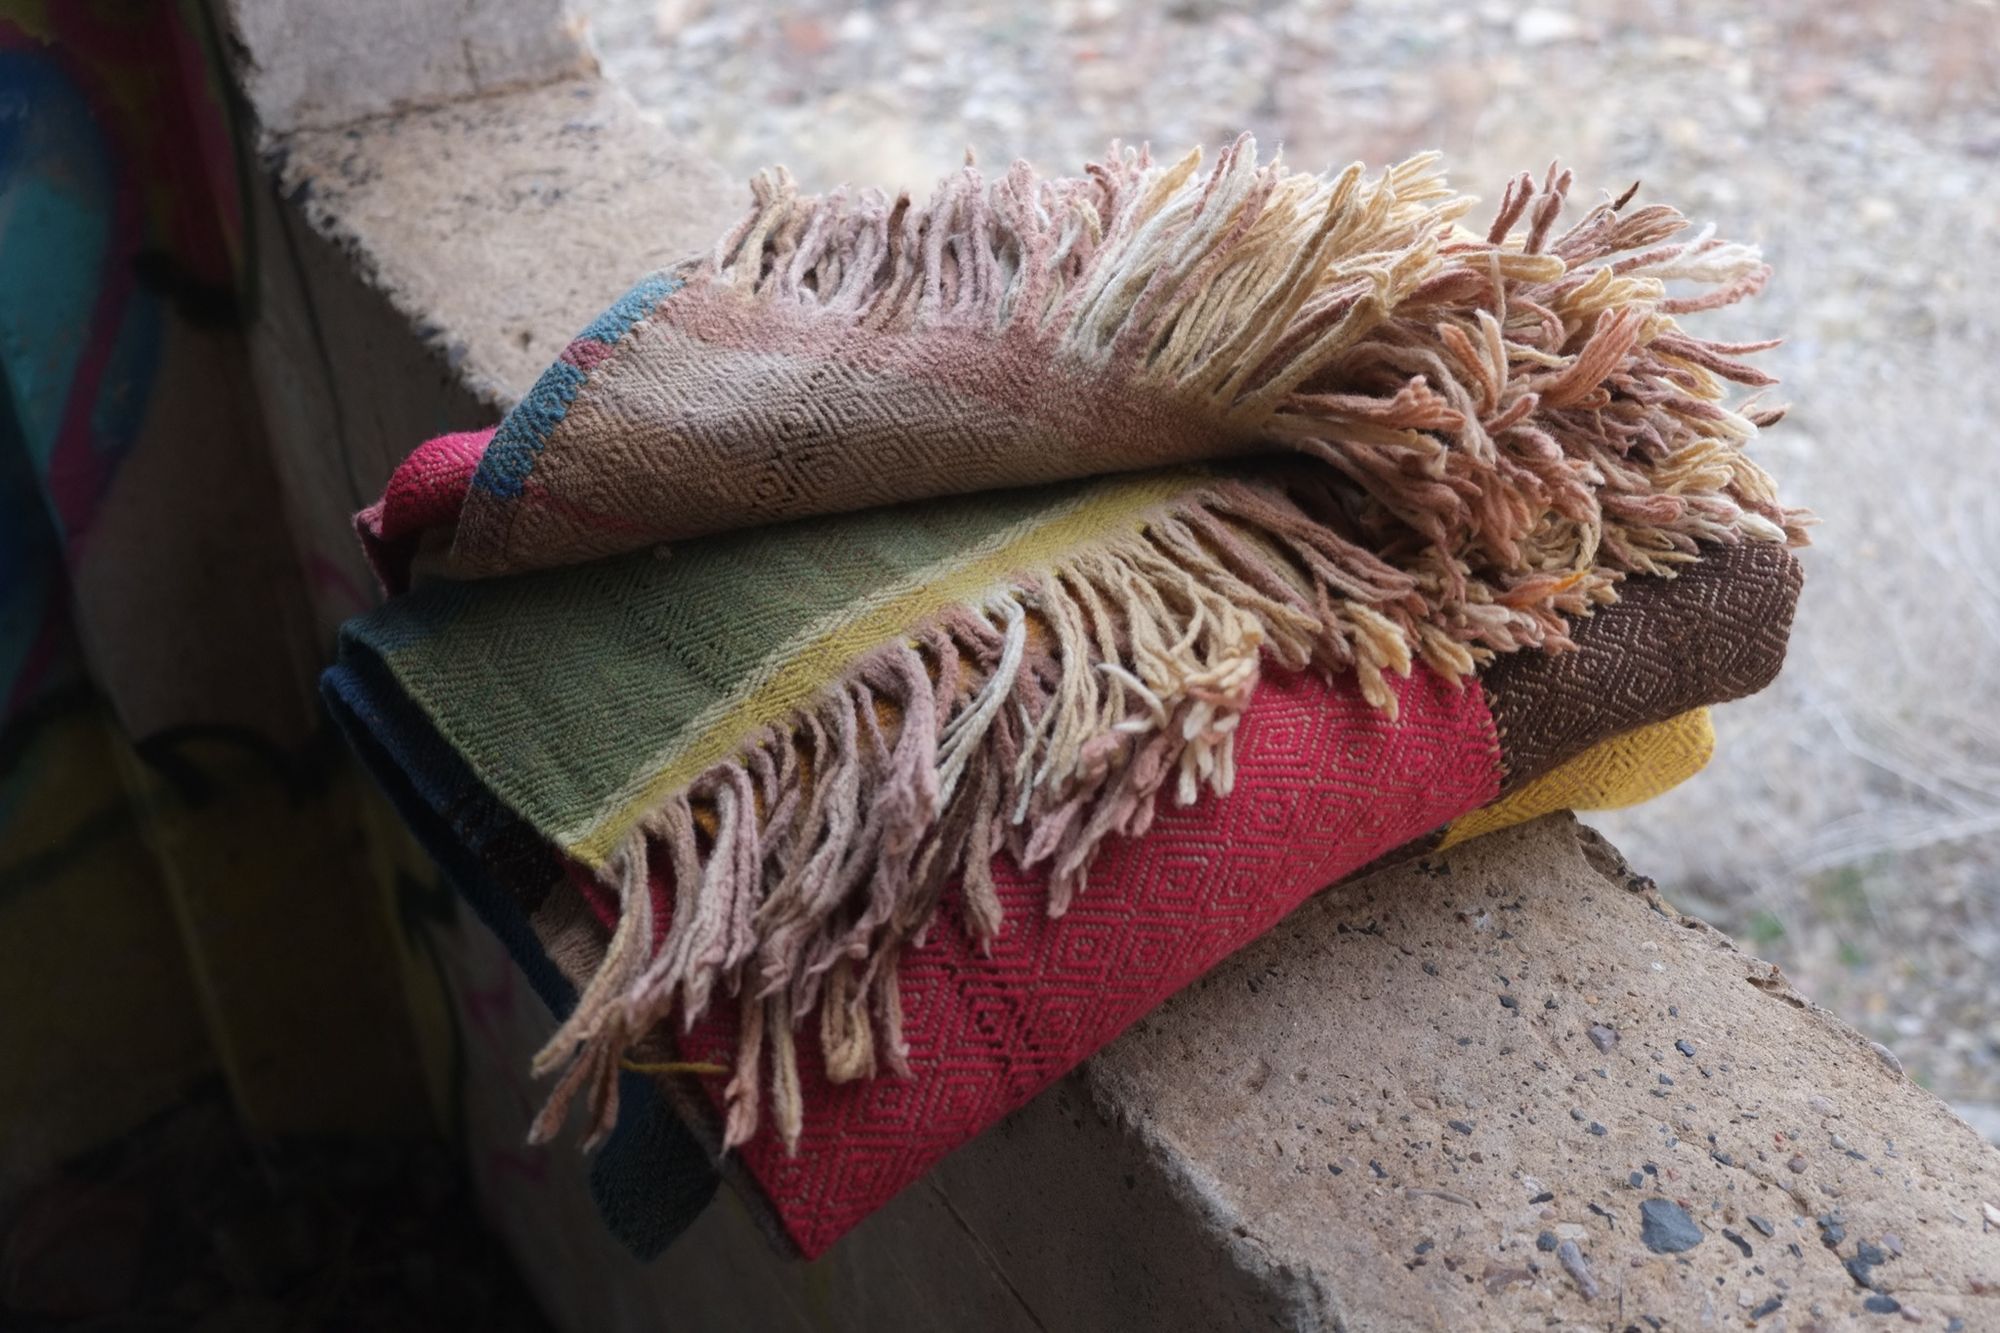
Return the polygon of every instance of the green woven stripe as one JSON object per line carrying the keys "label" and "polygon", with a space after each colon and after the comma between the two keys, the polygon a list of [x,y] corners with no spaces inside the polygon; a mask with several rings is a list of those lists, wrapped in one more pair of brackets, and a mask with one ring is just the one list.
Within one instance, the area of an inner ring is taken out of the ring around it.
{"label": "green woven stripe", "polygon": [[[665,559],[646,553],[544,573],[424,587],[347,626],[344,649],[376,653],[449,743],[502,800],[553,840],[602,818],[611,803],[671,755],[694,721],[727,705],[758,665],[832,619],[848,614],[983,545],[1072,509],[1083,497],[1137,483],[1116,479],[995,493],[816,519],[680,544]],[[828,661],[826,679],[838,677],[846,662]]]}

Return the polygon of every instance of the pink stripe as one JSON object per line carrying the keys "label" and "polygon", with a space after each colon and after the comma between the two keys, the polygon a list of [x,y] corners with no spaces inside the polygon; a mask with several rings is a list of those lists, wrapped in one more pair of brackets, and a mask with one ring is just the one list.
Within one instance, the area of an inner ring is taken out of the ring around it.
{"label": "pink stripe", "polygon": [[615,345],[594,339],[584,338],[568,343],[559,359],[588,373],[609,356]]}

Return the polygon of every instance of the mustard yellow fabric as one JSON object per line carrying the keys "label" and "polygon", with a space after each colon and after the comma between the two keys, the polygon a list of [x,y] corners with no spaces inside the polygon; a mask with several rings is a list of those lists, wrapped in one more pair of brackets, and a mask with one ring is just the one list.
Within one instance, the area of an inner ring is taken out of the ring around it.
{"label": "mustard yellow fabric", "polygon": [[1459,818],[1450,825],[1440,849],[1563,809],[1602,810],[1621,808],[1654,798],[1698,773],[1712,757],[1716,741],[1708,708],[1699,708],[1603,741],[1492,804]]}

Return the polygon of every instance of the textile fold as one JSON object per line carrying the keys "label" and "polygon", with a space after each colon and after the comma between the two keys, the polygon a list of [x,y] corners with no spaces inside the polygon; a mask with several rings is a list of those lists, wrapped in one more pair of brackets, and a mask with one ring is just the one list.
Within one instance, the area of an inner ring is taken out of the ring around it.
{"label": "textile fold", "polygon": [[[1767,273],[1754,251],[1687,228],[1671,209],[1606,198],[1558,232],[1569,174],[1513,180],[1483,232],[1431,159],[1316,178],[1261,162],[1245,138],[1208,169],[1120,150],[1075,179],[957,173],[924,206],[870,192],[803,198],[781,171],[758,178],[751,213],[711,251],[641,283],[580,337],[493,433],[443,437],[415,453],[356,526],[394,599],[348,629],[330,685],[364,732],[374,691],[474,779],[486,808],[546,857],[514,890],[559,908],[579,994],[535,1067],[553,1090],[532,1134],[549,1138],[581,1101],[591,1143],[611,1134],[634,1062],[724,1069],[667,1078],[701,1133],[741,1158],[793,1244],[812,1253],[936,1159],[1332,880],[1425,839],[1599,745],[1763,686],[1781,663],[1807,517],[1784,506],[1744,447],[1781,413],[1730,400],[1728,386],[1770,383],[1739,357],[1769,345],[1699,340],[1679,320],[1756,293]],[[1588,772],[1626,774],[1635,745]]]}

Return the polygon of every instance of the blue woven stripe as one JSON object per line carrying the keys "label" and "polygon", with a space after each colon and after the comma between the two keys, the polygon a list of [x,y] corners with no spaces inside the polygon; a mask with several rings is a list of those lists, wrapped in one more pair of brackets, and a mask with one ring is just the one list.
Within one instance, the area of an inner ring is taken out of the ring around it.
{"label": "blue woven stripe", "polygon": [[578,336],[607,344],[616,343],[641,318],[662,300],[676,291],[684,284],[682,279],[671,274],[657,273],[640,281],[592,323]]}
{"label": "blue woven stripe", "polygon": [[[504,500],[519,498],[538,457],[587,380],[587,371],[560,359],[543,373],[523,400],[504,419],[484,453],[472,481],[472,486]],[[578,339],[613,345],[626,334],[636,322],[683,285],[681,278],[657,273],[636,284],[580,334]]]}
{"label": "blue woven stripe", "polygon": [[503,421],[480,460],[471,485],[504,499],[518,498],[538,456],[588,377],[580,368],[558,360],[543,373],[529,393]]}

